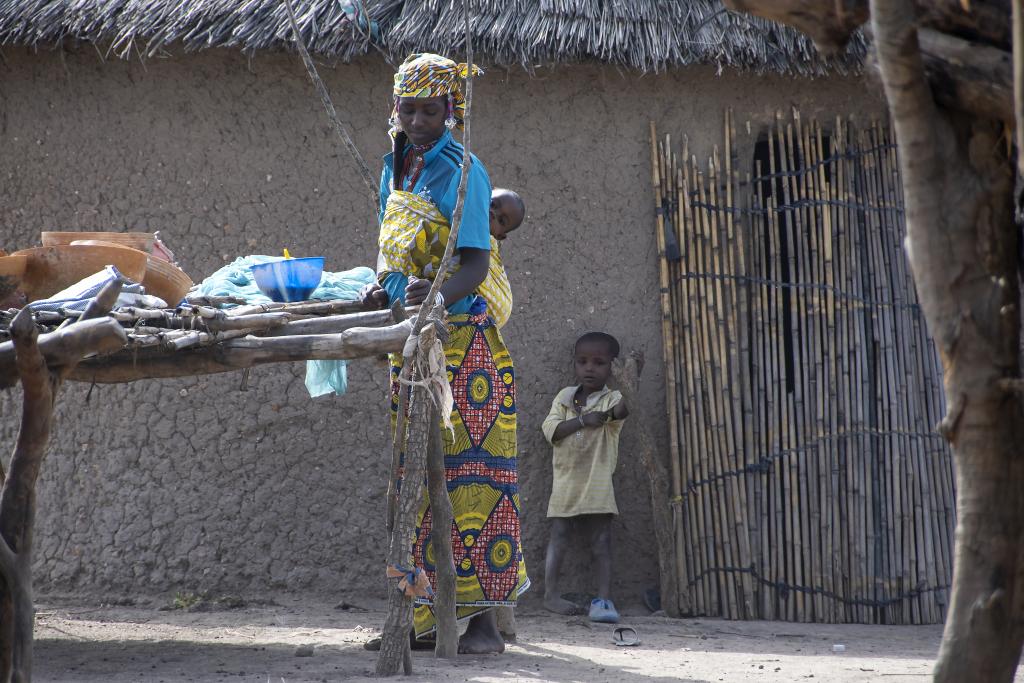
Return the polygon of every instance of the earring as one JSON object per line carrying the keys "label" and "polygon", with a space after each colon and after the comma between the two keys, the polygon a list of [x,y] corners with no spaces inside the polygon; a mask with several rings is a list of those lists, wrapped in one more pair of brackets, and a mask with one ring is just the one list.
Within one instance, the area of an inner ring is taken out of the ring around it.
{"label": "earring", "polygon": [[445,126],[449,131],[454,129],[457,124],[454,114],[454,99],[452,95],[449,95],[447,99],[447,117],[445,121]]}

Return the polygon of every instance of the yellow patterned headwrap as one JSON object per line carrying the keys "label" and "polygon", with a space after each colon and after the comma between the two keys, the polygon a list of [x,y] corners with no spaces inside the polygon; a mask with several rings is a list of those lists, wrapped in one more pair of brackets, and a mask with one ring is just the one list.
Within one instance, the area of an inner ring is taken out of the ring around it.
{"label": "yellow patterned headwrap", "polygon": [[[395,106],[392,113],[392,125],[397,124],[397,109],[398,99],[403,97],[426,98],[442,96],[449,96],[449,116],[454,122],[453,128],[461,129],[464,125],[465,97],[462,91],[462,81],[468,76],[468,66],[464,63],[457,63],[452,60],[433,53],[415,53],[409,55],[394,76],[394,90]],[[478,75],[484,72],[474,64],[473,74]]]}

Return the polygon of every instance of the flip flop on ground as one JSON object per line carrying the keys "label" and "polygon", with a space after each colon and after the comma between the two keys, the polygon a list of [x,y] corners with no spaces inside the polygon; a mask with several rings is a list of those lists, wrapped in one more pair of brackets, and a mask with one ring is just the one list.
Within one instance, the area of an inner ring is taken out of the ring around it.
{"label": "flip flop on ground", "polygon": [[614,628],[612,641],[617,646],[623,647],[630,646],[636,646],[640,644],[640,640],[636,631],[633,627],[625,626]]}

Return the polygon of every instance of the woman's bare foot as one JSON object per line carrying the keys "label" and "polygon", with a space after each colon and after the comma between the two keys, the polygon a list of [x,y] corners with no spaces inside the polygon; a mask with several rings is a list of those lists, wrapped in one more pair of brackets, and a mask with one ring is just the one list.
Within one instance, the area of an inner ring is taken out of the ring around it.
{"label": "woman's bare foot", "polygon": [[495,616],[495,610],[490,609],[470,619],[466,632],[460,637],[458,652],[462,654],[500,654],[504,652],[505,646],[504,641],[498,629],[497,622]]}
{"label": "woman's bare foot", "polygon": [[578,615],[583,613],[582,609],[576,604],[557,596],[545,596],[543,603],[545,608],[555,613],[568,616],[573,615]]}

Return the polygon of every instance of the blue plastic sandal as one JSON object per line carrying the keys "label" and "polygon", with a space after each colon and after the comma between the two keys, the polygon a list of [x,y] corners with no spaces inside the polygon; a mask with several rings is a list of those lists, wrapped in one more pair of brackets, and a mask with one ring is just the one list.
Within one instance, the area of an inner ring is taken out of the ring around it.
{"label": "blue plastic sandal", "polygon": [[590,621],[601,623],[619,623],[620,617],[612,601],[599,598],[592,599],[589,614]]}

